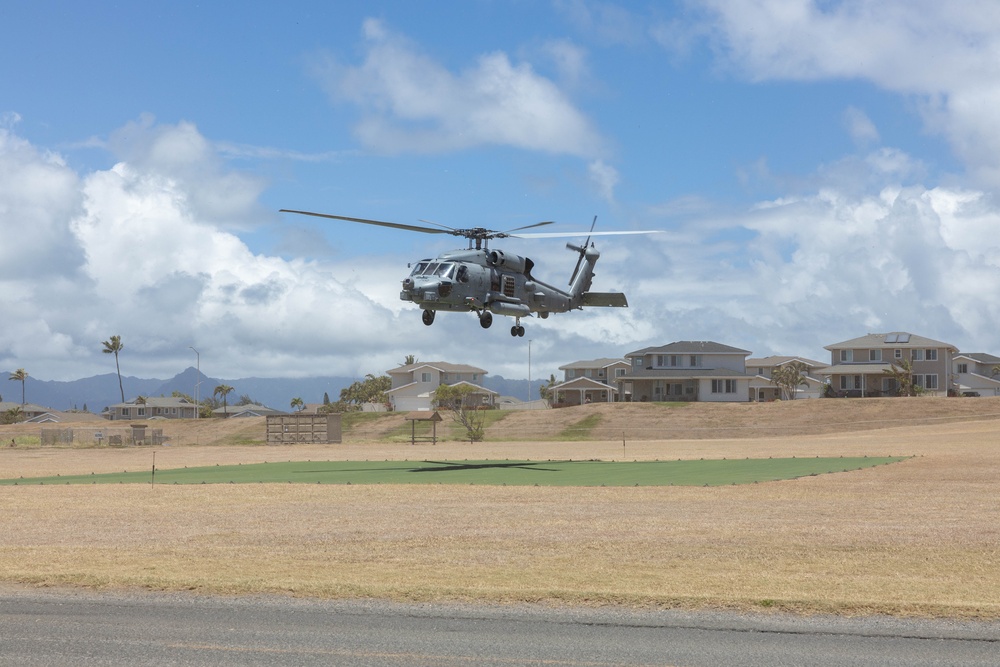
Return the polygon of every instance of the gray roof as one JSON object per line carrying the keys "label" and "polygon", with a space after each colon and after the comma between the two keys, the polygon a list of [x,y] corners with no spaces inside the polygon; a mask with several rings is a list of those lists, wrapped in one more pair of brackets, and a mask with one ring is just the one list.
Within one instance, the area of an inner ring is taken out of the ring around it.
{"label": "gray roof", "polygon": [[624,358],[601,358],[592,360],[578,361],[558,367],[559,370],[579,369],[600,368],[604,368],[616,364],[629,364]]}
{"label": "gray roof", "polygon": [[898,348],[948,348],[958,351],[954,345],[906,332],[891,332],[889,333],[871,333],[861,337],[825,346],[826,350],[851,349]]}
{"label": "gray roof", "polygon": [[[196,407],[196,404],[182,397],[145,397],[145,402],[144,407],[154,408],[168,408],[191,407]],[[143,404],[138,403],[136,398],[124,403],[119,403],[109,406],[111,408],[118,408],[143,406]]]}
{"label": "gray roof", "polygon": [[487,371],[483,369],[469,365],[444,362],[417,362],[413,364],[401,366],[387,371],[388,374],[407,374],[424,367],[431,367],[441,372],[450,373],[476,373],[486,375]]}
{"label": "gray roof", "polygon": [[880,374],[892,368],[892,364],[885,362],[871,362],[867,363],[844,363],[813,369],[814,373],[825,375],[857,375]]}
{"label": "gray roof", "polygon": [[773,356],[758,358],[747,358],[744,364],[748,367],[771,367],[780,366],[795,361],[799,361],[812,368],[826,366],[827,362],[820,362],[803,357],[793,356],[779,356],[775,355]]}
{"label": "gray roof", "polygon": [[628,353],[624,356],[629,357],[643,356],[649,354],[739,354],[743,356],[751,354],[749,351],[710,341],[679,341],[658,347],[650,347]]}
{"label": "gray roof", "polygon": [[988,364],[1000,364],[1000,358],[986,353],[963,353],[956,355],[955,359],[962,357],[971,359],[977,363]]}

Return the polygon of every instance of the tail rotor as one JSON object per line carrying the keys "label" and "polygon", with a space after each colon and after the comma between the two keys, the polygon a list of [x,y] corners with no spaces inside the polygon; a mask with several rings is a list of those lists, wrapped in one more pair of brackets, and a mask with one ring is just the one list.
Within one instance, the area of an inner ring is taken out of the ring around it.
{"label": "tail rotor", "polygon": [[579,257],[571,277],[569,281],[569,285],[573,285],[585,256],[586,250],[590,244],[590,239],[596,224],[597,217],[595,214],[590,230],[586,239],[582,246],[576,246],[570,243],[566,243],[566,248],[579,252]]}

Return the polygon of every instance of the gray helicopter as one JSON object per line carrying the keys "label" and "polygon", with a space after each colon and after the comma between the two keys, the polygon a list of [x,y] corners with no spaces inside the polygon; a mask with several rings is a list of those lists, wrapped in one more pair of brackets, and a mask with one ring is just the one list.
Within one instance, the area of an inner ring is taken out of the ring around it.
{"label": "gray helicopter", "polygon": [[[401,299],[419,305],[423,311],[422,320],[425,325],[432,325],[437,311],[471,311],[477,313],[482,328],[489,328],[493,322],[493,314],[514,317],[515,322],[510,331],[512,336],[523,337],[525,332],[520,319],[534,315],[546,320],[550,314],[591,307],[628,307],[624,293],[590,291],[596,263],[601,255],[590,241],[591,236],[654,233],[647,231],[622,231],[594,232],[595,216],[590,232],[514,233],[551,224],[551,220],[501,232],[482,228],[458,229],[423,220],[435,228],[289,209],[280,209],[284,212],[393,228],[429,234],[448,234],[468,238],[468,249],[444,252],[434,259],[425,259],[412,264],[411,274],[402,281]],[[578,253],[578,260],[566,291],[540,281],[531,274],[535,264],[531,259],[489,248],[489,240],[503,238],[545,238],[578,237],[587,234],[587,240],[580,246],[567,243],[568,248]]]}

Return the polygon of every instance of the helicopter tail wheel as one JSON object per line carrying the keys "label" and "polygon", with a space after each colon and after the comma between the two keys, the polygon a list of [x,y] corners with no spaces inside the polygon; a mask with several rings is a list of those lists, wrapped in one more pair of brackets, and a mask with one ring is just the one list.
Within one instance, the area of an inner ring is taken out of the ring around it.
{"label": "helicopter tail wheel", "polygon": [[485,329],[489,328],[492,324],[493,320],[492,313],[484,310],[480,315],[480,321],[481,327]]}
{"label": "helicopter tail wheel", "polygon": [[422,316],[422,320],[425,325],[428,326],[432,325],[435,319],[435,311],[431,310],[423,310]]}

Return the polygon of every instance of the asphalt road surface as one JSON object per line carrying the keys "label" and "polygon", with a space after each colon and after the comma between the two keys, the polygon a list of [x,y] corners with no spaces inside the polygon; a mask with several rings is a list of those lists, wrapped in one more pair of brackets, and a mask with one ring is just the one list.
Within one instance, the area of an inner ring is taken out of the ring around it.
{"label": "asphalt road surface", "polygon": [[123,594],[0,588],[0,665],[34,666],[159,665],[350,665],[355,666],[452,665],[592,667],[616,665],[771,667],[984,665],[1000,665],[1000,622],[916,621],[886,618],[853,619],[703,612],[555,609],[533,606],[429,605],[363,601],[321,601],[274,597],[234,598],[179,594]]}

